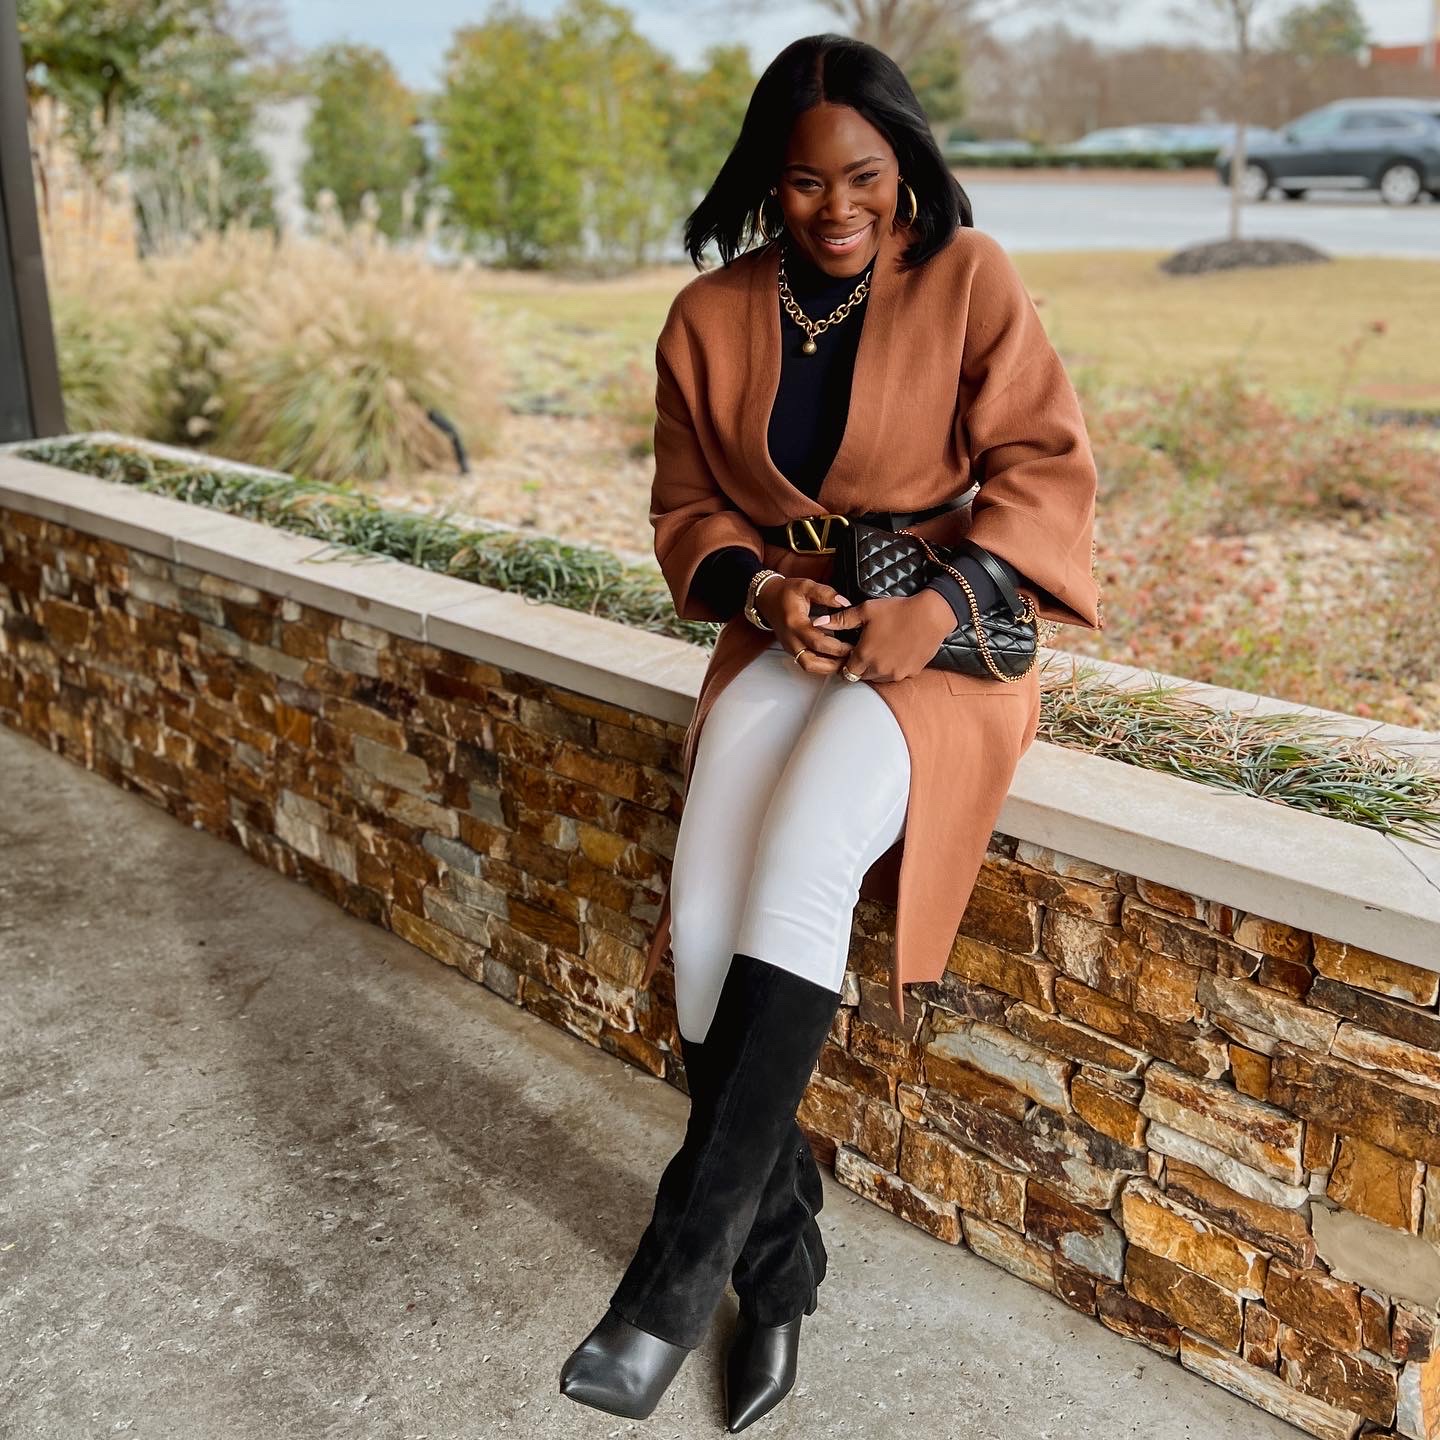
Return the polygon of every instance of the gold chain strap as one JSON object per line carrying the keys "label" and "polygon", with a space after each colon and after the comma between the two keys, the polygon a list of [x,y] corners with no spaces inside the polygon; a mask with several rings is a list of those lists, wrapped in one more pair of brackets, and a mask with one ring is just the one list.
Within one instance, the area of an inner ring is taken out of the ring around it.
{"label": "gold chain strap", "polygon": [[[1026,669],[1014,675],[1008,674],[999,669],[992,656],[976,598],[970,585],[963,575],[936,555],[930,543],[909,528],[895,532],[912,536],[924,547],[930,559],[955,578],[965,593],[971,610],[979,648],[984,663],[997,680],[1011,684],[1027,676],[1038,662],[1038,647]],[[1037,643],[1038,639],[1038,619],[1032,596],[1022,595],[1023,609],[1019,619],[1037,624]]]}
{"label": "gold chain strap", "polygon": [[1096,571],[1096,547],[1093,528],[1090,549],[1091,578],[1096,585],[1096,616],[1101,629],[1104,625],[1103,599]]}

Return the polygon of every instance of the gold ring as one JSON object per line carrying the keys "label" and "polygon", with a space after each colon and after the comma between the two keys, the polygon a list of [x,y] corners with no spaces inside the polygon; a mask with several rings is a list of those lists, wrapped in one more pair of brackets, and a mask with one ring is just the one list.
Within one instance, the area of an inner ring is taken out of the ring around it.
{"label": "gold ring", "polygon": [[802,647],[799,651],[795,652],[792,657],[798,666],[802,654],[806,653],[807,647]]}
{"label": "gold ring", "polygon": [[862,677],[850,672],[842,666],[840,672],[844,677],[847,682],[858,682]]}

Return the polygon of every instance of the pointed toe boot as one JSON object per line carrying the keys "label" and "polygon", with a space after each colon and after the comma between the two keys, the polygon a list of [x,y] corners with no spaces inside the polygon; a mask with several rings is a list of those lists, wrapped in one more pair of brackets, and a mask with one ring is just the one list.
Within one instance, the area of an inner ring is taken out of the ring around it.
{"label": "pointed toe boot", "polygon": [[[797,1373],[799,1339],[803,1316],[772,1326],[758,1325],[742,1311],[726,1364],[725,1401],[729,1433],[740,1432],[776,1407],[794,1386]],[[813,1302],[806,1313],[813,1313]]]}
{"label": "pointed toe boot", "polygon": [[560,1378],[560,1393],[576,1402],[620,1417],[641,1420],[649,1417],[680,1368],[690,1350],[658,1338],[631,1324],[611,1309],[565,1361]]}

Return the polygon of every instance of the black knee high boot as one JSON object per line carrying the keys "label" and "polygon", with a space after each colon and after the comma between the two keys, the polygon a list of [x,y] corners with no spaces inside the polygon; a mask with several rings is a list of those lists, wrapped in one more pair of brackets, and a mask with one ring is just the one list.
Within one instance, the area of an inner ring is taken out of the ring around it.
{"label": "black knee high boot", "polygon": [[[791,1122],[791,1133],[767,1181],[751,1230],[730,1277],[740,1302],[740,1317],[727,1355],[724,1386],[728,1428],[733,1433],[744,1429],[776,1406],[793,1387],[797,1376],[801,1318],[813,1313],[818,1303],[818,1287],[826,1272],[827,1256],[815,1216],[823,1205],[823,1188],[812,1150],[797,1122]],[[705,1103],[709,1093],[711,1060],[704,1044],[681,1037],[689,1094]]]}
{"label": "black knee high boot", "polygon": [[[672,1348],[638,1386],[626,1380],[620,1399],[634,1414],[643,1403],[653,1406],[679,1366],[673,1351],[692,1349],[702,1341],[753,1225],[771,1173],[793,1136],[794,1117],[839,1003],[839,993],[737,951],[732,960],[705,1043],[713,1084],[693,1098],[686,1139],[661,1176],[652,1218],[597,1330],[609,1326],[610,1345],[597,1335],[581,1344],[561,1378],[564,1392],[604,1408],[611,1397],[601,1379],[608,1358],[617,1374],[625,1370],[634,1352],[657,1339]],[[565,1380],[576,1368],[585,1371],[585,1395]]]}
{"label": "black knee high boot", "polygon": [[[800,1124],[792,1121],[789,1140],[784,1146],[762,1194],[752,1227],[730,1276],[743,1312],[761,1326],[778,1325],[813,1309],[816,1293],[827,1269],[827,1256],[816,1217],[824,1202],[820,1172]],[[680,1036],[688,1090],[693,1104],[709,1102],[712,1060],[705,1043],[688,1040]]]}

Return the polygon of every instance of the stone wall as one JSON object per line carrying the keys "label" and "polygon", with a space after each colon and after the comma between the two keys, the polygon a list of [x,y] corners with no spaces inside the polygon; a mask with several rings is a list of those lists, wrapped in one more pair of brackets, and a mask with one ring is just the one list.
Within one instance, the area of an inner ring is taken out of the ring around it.
{"label": "stone wall", "polygon": [[[1319,1436],[1440,1437],[1440,974],[1022,839],[997,834],[942,982],[913,988],[902,1027],[885,999],[892,913],[867,901],[859,907],[844,1002],[801,1111],[808,1134],[841,1183],[950,1245],[966,1247],[1080,1311]],[[512,1002],[649,1072],[676,1081],[674,1014],[665,972],[652,992],[634,991],[679,813],[679,725],[17,510],[0,509],[0,720],[394,932]]]}

